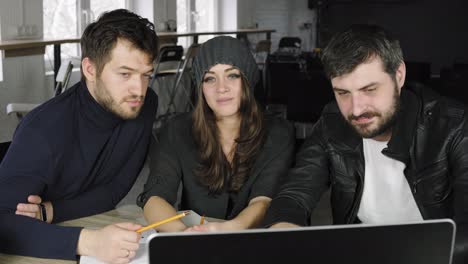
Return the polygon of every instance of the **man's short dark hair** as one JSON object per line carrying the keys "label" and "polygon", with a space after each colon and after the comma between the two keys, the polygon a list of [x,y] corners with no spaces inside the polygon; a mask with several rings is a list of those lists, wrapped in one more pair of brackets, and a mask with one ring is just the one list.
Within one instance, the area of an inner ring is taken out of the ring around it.
{"label": "man's short dark hair", "polygon": [[158,53],[158,39],[155,32],[153,23],[146,19],[125,9],[117,9],[102,14],[97,20],[87,26],[81,38],[81,44],[82,58],[87,57],[96,64],[98,77],[103,69],[105,64],[111,59],[111,51],[115,46],[118,39],[123,39],[128,41],[134,45],[134,47],[142,51],[150,56],[151,60],[155,59]]}
{"label": "man's short dark hair", "polygon": [[334,35],[323,51],[321,58],[326,75],[331,79],[351,72],[359,65],[367,61],[377,55],[382,60],[385,72],[393,76],[401,63],[403,62],[403,54],[398,40],[394,39],[390,34],[381,27],[374,25],[368,25],[356,24],[341,32]]}

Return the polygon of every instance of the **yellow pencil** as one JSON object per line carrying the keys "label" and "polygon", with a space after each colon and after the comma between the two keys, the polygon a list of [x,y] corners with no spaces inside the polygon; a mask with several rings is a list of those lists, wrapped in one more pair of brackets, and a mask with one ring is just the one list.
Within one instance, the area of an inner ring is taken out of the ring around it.
{"label": "yellow pencil", "polygon": [[205,215],[201,216],[200,223],[200,225],[203,225],[204,224],[205,216],[203,216]]}
{"label": "yellow pencil", "polygon": [[147,230],[158,226],[172,221],[175,220],[179,219],[189,214],[189,211],[186,211],[182,213],[166,219],[159,221],[141,228],[136,231],[138,233],[140,233]]}

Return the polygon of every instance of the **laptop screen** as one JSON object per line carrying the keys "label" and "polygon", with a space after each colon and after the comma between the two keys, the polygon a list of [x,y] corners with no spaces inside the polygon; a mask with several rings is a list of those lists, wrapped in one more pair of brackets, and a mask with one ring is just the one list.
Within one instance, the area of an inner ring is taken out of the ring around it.
{"label": "laptop screen", "polygon": [[351,225],[310,227],[287,229],[259,229],[236,232],[216,233],[157,233],[150,239],[149,246],[150,263],[193,264],[202,264],[221,263],[225,264],[264,263],[272,264],[279,263],[316,263],[339,264],[346,263],[375,264],[415,264],[419,263],[430,264],[450,264],[454,244],[455,226],[453,220],[431,220],[417,223],[390,225]]}

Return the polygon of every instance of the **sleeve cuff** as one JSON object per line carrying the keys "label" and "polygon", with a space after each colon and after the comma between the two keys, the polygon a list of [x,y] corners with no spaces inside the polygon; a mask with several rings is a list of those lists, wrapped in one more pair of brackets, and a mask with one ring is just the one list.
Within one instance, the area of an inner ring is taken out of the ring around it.
{"label": "sleeve cuff", "polygon": [[281,222],[286,222],[294,224],[301,226],[308,226],[310,223],[310,214],[305,209],[292,199],[285,197],[275,198],[272,202],[265,216],[263,223],[263,227],[269,227],[274,224]]}

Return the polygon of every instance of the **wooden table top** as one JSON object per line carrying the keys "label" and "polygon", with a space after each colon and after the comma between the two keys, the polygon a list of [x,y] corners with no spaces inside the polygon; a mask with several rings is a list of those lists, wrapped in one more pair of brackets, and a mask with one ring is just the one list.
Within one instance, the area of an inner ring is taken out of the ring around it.
{"label": "wooden table top", "polygon": [[[135,205],[126,205],[116,209],[100,214],[64,222],[59,224],[63,226],[80,226],[92,228],[100,228],[113,223],[129,221],[145,225],[147,224],[143,217],[142,209]],[[76,264],[76,261],[50,259],[46,259],[4,254],[0,253],[0,263],[11,264]]]}
{"label": "wooden table top", "polygon": [[[104,213],[86,217],[68,221],[58,224],[62,226],[79,226],[89,228],[101,228],[110,224],[129,221],[143,225],[147,224],[143,216],[143,210],[139,207],[135,205],[125,205],[115,209]],[[4,254],[0,253],[0,263],[11,264],[75,264],[78,262],[74,261],[53,259],[46,259]],[[206,217],[207,221],[214,222],[222,220]]]}

